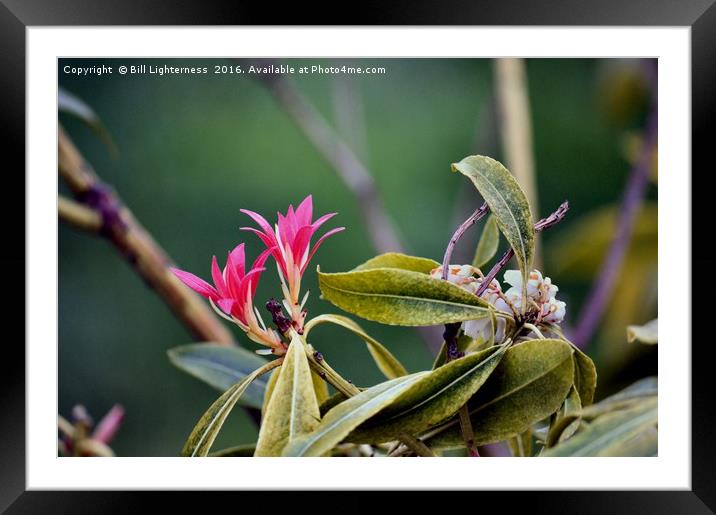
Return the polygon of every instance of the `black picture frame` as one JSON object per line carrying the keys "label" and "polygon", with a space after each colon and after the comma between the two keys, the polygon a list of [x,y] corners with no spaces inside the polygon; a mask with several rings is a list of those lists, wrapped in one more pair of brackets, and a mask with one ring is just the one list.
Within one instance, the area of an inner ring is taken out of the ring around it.
{"label": "black picture frame", "polygon": [[[103,0],[0,0],[0,63],[2,138],[4,201],[0,203],[5,237],[1,259],[6,294],[5,337],[0,365],[0,509],[13,513],[76,513],[133,512],[148,508],[148,495],[129,492],[25,491],[25,354],[19,338],[9,337],[10,329],[19,327],[24,339],[25,304],[18,299],[27,279],[16,271],[25,268],[25,225],[19,223],[19,213],[25,213],[25,145],[25,29],[32,26],[73,25],[282,25],[287,23],[313,25],[559,25],[682,26],[691,28],[692,92],[692,168],[702,175],[683,169],[684,180],[692,180],[692,234],[711,234],[711,189],[701,183],[707,175],[713,175],[708,129],[716,118],[716,0],[635,0],[625,1],[541,0],[462,1],[424,2],[365,2],[357,9],[342,8],[345,16],[324,20],[332,12],[321,9],[321,16],[300,2],[279,9],[267,4],[198,0],[113,1]],[[677,344],[686,346],[692,342],[692,491],[545,492],[471,493],[482,506],[500,494],[500,512],[507,513],[526,502],[533,513],[712,513],[716,508],[716,472],[713,430],[716,425],[716,410],[710,394],[714,390],[709,372],[712,338],[697,339],[695,335]],[[699,273],[699,288],[694,288],[692,321],[708,320],[711,309],[708,302],[697,302],[696,294],[716,289],[714,274]],[[713,267],[716,260],[709,257],[709,239],[698,238],[692,243],[693,270]],[[350,511],[371,506],[357,491],[341,502]],[[691,278],[675,277],[673,286],[683,288],[682,298],[690,297]],[[242,495],[242,509],[259,502],[256,496]],[[184,493],[171,493],[172,498],[187,507]],[[292,498],[307,496],[308,492],[295,492]],[[226,494],[211,501],[222,501]]]}

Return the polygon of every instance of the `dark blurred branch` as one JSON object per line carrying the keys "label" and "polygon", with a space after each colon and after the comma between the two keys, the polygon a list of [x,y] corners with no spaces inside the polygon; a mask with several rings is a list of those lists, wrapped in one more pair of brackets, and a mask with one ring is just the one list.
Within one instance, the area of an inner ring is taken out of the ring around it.
{"label": "dark blurred branch", "polygon": [[[507,167],[514,175],[525,193],[530,204],[532,212],[535,217],[539,216],[539,211],[533,151],[533,140],[525,60],[518,58],[501,58],[495,60],[495,83],[496,97],[498,106],[500,134]],[[540,261],[539,236],[536,241],[535,258],[535,267],[540,268]]]}
{"label": "dark blurred branch", "polygon": [[343,140],[339,138],[320,113],[300,91],[291,80],[282,76],[263,75],[259,77],[274,97],[327,162],[331,165],[356,199],[367,229],[376,250],[381,253],[392,251],[403,251],[403,246],[397,230],[386,211],[372,176],[366,167]]}
{"label": "dark blurred branch", "polygon": [[[405,252],[406,250],[398,231],[385,208],[371,173],[350,148],[335,132],[320,113],[300,91],[291,80],[280,75],[261,75],[260,79],[281,106],[288,114],[297,126],[335,171],[355,198],[374,248],[378,253],[393,252]],[[423,327],[418,329],[428,348],[434,354],[438,353],[440,346],[438,340],[440,333],[438,327]]]}
{"label": "dark blurred branch", "polygon": [[654,102],[654,107],[648,118],[642,148],[638,160],[630,173],[624,194],[612,244],[588,295],[575,328],[571,336],[573,343],[579,347],[583,347],[591,340],[603,316],[616,284],[632,235],[637,216],[645,198],[649,179],[650,164],[657,144],[658,122],[657,111]]}
{"label": "dark blurred branch", "polygon": [[82,230],[97,233],[102,229],[102,219],[100,214],[90,208],[59,195],[58,200],[58,213],[59,219],[68,224]]}
{"label": "dark blurred branch", "polygon": [[166,254],[133,216],[115,193],[99,180],[91,166],[87,163],[62,128],[60,126],[58,142],[59,173],[73,192],[77,202],[59,198],[59,217],[75,226],[101,235],[108,239],[141,277],[165,302],[171,310],[187,327],[198,341],[210,341],[227,345],[234,344],[231,334],[198,296],[186,287],[169,271],[168,266],[171,262]]}

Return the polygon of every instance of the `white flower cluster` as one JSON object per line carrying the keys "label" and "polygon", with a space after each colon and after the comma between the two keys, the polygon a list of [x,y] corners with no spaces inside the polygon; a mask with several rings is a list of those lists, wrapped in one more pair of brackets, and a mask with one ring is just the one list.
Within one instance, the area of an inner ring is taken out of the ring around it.
{"label": "white flower cluster", "polygon": [[[566,303],[556,299],[558,287],[552,283],[549,277],[544,278],[539,271],[533,270],[529,275],[527,286],[527,298],[525,308],[525,313],[533,318],[537,324],[541,322],[559,324],[563,320],[566,310]],[[499,311],[518,315],[522,313],[523,295],[522,273],[517,270],[507,270],[504,275],[504,282],[511,286],[507,291],[503,292],[498,279],[493,279],[490,284],[480,296]],[[471,293],[475,294],[484,280],[484,276],[479,269],[468,265],[449,265],[447,280]],[[492,329],[492,317],[488,317],[464,322],[462,328],[465,334],[474,339],[481,338],[485,340],[490,340]],[[504,318],[498,316],[495,331],[495,340],[500,341],[504,338],[506,322]],[[442,267],[437,267],[431,271],[430,275],[435,278],[442,279]]]}

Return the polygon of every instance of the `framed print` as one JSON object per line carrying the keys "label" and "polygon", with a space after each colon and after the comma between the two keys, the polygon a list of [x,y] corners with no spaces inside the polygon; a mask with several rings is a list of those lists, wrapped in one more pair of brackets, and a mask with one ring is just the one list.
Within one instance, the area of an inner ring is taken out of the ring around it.
{"label": "framed print", "polygon": [[[654,513],[711,513],[714,499],[707,346],[692,330],[708,326],[708,301],[691,297],[691,275],[698,281],[694,292],[710,291],[707,188],[690,169],[706,162],[706,128],[712,118],[716,11],[710,2],[688,2],[677,9],[660,5],[546,7],[531,14],[514,2],[491,8],[411,9],[413,19],[398,19],[385,6],[347,26],[286,25],[246,25],[253,8],[185,3],[164,15],[123,6],[7,2],[3,5],[5,152],[26,175],[7,189],[8,270],[25,267],[25,348],[7,346],[2,443],[3,507],[17,513],[76,509],[110,501],[116,509],[132,509],[135,490],[353,490],[460,490],[475,496],[519,489],[507,502],[591,513],[630,507]],[[8,291],[19,291],[20,274],[8,272]],[[24,243],[17,217],[25,212]]]}

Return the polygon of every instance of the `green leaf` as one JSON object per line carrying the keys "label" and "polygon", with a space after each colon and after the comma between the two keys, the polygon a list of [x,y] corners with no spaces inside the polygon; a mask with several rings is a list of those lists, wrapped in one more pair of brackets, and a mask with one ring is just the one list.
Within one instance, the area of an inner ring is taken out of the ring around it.
{"label": "green leaf", "polygon": [[422,432],[454,415],[480,388],[499,364],[508,346],[503,345],[468,355],[448,363],[430,372],[415,383],[376,416],[359,427],[348,437],[348,441],[356,443],[379,443],[397,439],[402,432],[412,434]]}
{"label": "green leaf", "polygon": [[263,402],[261,408],[261,412],[262,420],[265,416],[266,411],[269,402],[272,396],[275,386],[280,374],[280,368],[272,371],[269,377],[268,382],[265,389]]}
{"label": "green leaf", "polygon": [[[573,383],[572,346],[560,340],[543,339],[526,341],[515,345],[508,349],[504,357],[486,383],[468,403],[476,444],[481,445],[505,440],[526,431],[529,427],[557,411],[566,397]],[[430,431],[425,436],[430,447],[438,449],[456,447],[463,445],[461,432],[456,420],[451,421]]]}
{"label": "green leaf", "polygon": [[235,446],[217,451],[208,455],[211,457],[253,457],[255,450],[255,444],[247,444]]}
{"label": "green leaf", "polygon": [[329,397],[328,385],[318,374],[311,370],[311,377],[317,402],[319,406],[326,401]]}
{"label": "green leaf", "polygon": [[570,342],[574,351],[573,357],[575,369],[575,375],[574,382],[581,401],[581,405],[586,407],[592,404],[597,384],[597,375],[596,368],[590,357]]}
{"label": "green leaf", "polygon": [[343,393],[338,391],[329,397],[319,405],[319,410],[322,418],[329,411],[336,406],[341,403],[348,399],[349,397]]}
{"label": "green leaf", "polygon": [[566,414],[559,420],[554,421],[550,430],[549,442],[552,446],[568,427],[572,427],[572,423],[576,420],[591,421],[603,415],[621,410],[633,408],[641,403],[650,401],[650,399],[656,398],[658,391],[656,377],[647,377],[636,382],[626,388],[615,394],[587,407],[584,407],[579,411]]}
{"label": "green leaf", "polygon": [[198,457],[207,456],[214,441],[227,417],[241,396],[253,380],[281,364],[281,358],[268,363],[253,372],[230,388],[213,403],[199,420],[183,447],[181,454],[186,457]]}
{"label": "green leaf", "polygon": [[452,169],[466,175],[474,184],[490,208],[491,212],[496,218],[498,226],[514,251],[523,277],[523,288],[526,288],[528,275],[531,269],[534,255],[535,237],[534,224],[527,197],[511,173],[500,162],[485,156],[474,155],[465,158],[459,162],[452,165]]}
{"label": "green leaf", "polygon": [[637,325],[631,325],[627,327],[627,341],[630,343],[637,341],[646,344],[658,344],[658,319],[654,319],[641,326]]}
{"label": "green leaf", "polygon": [[69,92],[60,86],[58,89],[58,110],[69,114],[79,119],[89,127],[100,139],[108,148],[113,157],[118,156],[118,149],[109,131],[98,116],[90,106],[78,97]]}
{"label": "green leaf", "polygon": [[477,268],[481,268],[492,260],[497,252],[499,244],[499,229],[497,224],[497,220],[494,215],[490,215],[482,231],[476,250],[472,265]]}
{"label": "green leaf", "polygon": [[412,271],[421,273],[428,274],[434,269],[442,265],[431,259],[411,256],[400,253],[391,252],[379,255],[354,268],[354,271],[368,270],[378,268],[394,268]]}
{"label": "green leaf", "polygon": [[268,404],[261,426],[254,456],[280,456],[283,449],[287,444],[303,434],[311,432],[320,423],[320,414],[311,376],[311,372],[306,354],[305,345],[300,337],[296,336],[291,342],[287,352],[275,387]]}
{"label": "green leaf", "polygon": [[[223,393],[233,385],[245,378],[253,371],[265,365],[267,361],[254,353],[237,346],[229,346],[212,343],[198,343],[176,347],[167,351],[170,360],[176,367],[205,382]],[[241,398],[240,403],[252,407],[260,408],[265,394],[267,382],[264,378],[260,378],[250,384]]]}
{"label": "green leaf", "polygon": [[367,334],[357,323],[346,317],[340,315],[325,314],[316,317],[310,320],[304,327],[304,337],[308,338],[309,332],[315,327],[323,323],[331,323],[347,329],[364,340],[373,359],[380,370],[384,374],[386,378],[391,379],[402,376],[407,375],[407,371],[399,361],[379,342]]}
{"label": "green leaf", "polygon": [[[564,401],[559,411],[553,416],[553,420],[547,438],[547,447],[551,447],[573,435],[579,427],[581,418],[580,413],[582,409],[582,403],[578,392],[575,386],[573,385],[567,397]],[[560,423],[566,419],[570,421],[562,425]]]}
{"label": "green leaf", "polygon": [[546,451],[541,455],[550,457],[563,456],[650,456],[656,455],[656,427],[658,422],[657,399],[653,397],[627,409],[604,414],[593,421],[584,429],[579,431],[575,436]]}
{"label": "green leaf", "polygon": [[428,275],[417,272],[392,268],[374,269],[341,273],[322,273],[318,271],[319,283],[323,297],[342,309],[366,319],[392,325],[413,326],[437,325],[481,318],[490,315],[490,308],[484,300],[471,294],[450,282],[432,278]]}
{"label": "green leaf", "polygon": [[589,420],[609,412],[631,407],[650,398],[658,396],[658,392],[657,377],[647,377],[636,382],[617,393],[602,400],[598,403],[584,408],[581,413],[582,417]]}
{"label": "green leaf", "polygon": [[395,400],[398,396],[428,372],[422,372],[383,382],[356,395],[338,404],[327,412],[320,424],[313,432],[296,439],[284,449],[283,456],[321,456],[343,440],[353,429]]}

